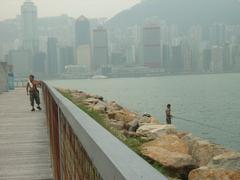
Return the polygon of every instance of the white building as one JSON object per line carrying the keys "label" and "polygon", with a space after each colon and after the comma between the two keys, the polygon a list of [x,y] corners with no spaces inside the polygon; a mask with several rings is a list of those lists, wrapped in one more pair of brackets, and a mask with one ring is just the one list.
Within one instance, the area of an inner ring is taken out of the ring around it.
{"label": "white building", "polygon": [[80,45],[77,49],[76,47],[76,53],[77,65],[84,66],[86,66],[90,68],[91,66],[91,49],[90,45],[86,45],[88,44],[84,45]]}

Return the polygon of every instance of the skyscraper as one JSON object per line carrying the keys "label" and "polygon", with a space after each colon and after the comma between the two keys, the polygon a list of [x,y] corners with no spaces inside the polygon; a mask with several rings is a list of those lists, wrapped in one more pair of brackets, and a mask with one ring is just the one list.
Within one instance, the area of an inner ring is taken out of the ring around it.
{"label": "skyscraper", "polygon": [[56,76],[58,72],[58,63],[57,46],[57,39],[52,37],[53,38],[48,38],[47,47],[47,58],[48,64],[47,62],[48,66],[48,75],[51,76]]}
{"label": "skyscraper", "polygon": [[80,65],[90,68],[91,64],[91,45],[90,26],[89,22],[87,18],[83,16],[80,16],[77,20],[75,26],[75,40],[76,52],[77,64]]}
{"label": "skyscraper", "polygon": [[170,59],[170,48],[171,50],[170,46],[165,44],[165,46],[164,44],[162,48],[163,60],[163,67],[166,73],[167,71],[168,73],[170,66],[170,62],[171,64]]}
{"label": "skyscraper", "polygon": [[5,62],[0,62],[0,93],[8,91],[8,64]]}
{"label": "skyscraper", "polygon": [[61,47],[59,51],[59,63],[60,73],[63,73],[65,69],[65,66],[69,65],[73,65],[75,64],[74,61],[74,54],[73,47],[67,46],[65,47]]}
{"label": "skyscraper", "polygon": [[46,54],[43,52],[37,52],[39,53],[35,53],[34,57],[34,61],[33,65],[34,73],[35,74],[39,76],[41,76],[45,74],[45,68]]}
{"label": "skyscraper", "polygon": [[172,46],[172,54],[171,67],[171,71],[174,72],[183,72],[184,68],[184,64],[183,49],[183,44],[178,44],[180,45]]}
{"label": "skyscraper", "polygon": [[160,43],[161,34],[160,30],[160,26],[153,24],[147,24],[143,29],[142,35],[143,51],[143,57],[144,65],[149,67],[156,68],[160,68],[162,64],[161,41]]}
{"label": "skyscraper", "polygon": [[212,72],[222,72],[223,68],[223,56],[224,58],[223,54],[224,50],[222,47],[218,46],[212,46],[211,53],[211,57],[212,59],[211,64],[212,62],[211,66]]}
{"label": "skyscraper", "polygon": [[38,51],[38,43],[37,24],[37,8],[31,0],[26,0],[22,6],[21,7],[22,26],[22,34],[23,48],[26,50],[31,50],[33,53]]}
{"label": "skyscraper", "polygon": [[191,72],[192,70],[192,54],[191,47],[187,42],[183,42],[181,46],[182,46],[182,55],[184,67],[184,72]]}
{"label": "skyscraper", "polygon": [[108,65],[108,37],[107,30],[102,27],[98,27],[98,28],[93,30],[93,69],[96,70],[104,66]]}
{"label": "skyscraper", "polygon": [[234,44],[233,46],[232,44],[231,51],[231,61],[232,61],[231,63],[233,67],[234,72],[235,71],[238,71],[239,73],[240,69],[240,45],[238,44]]}
{"label": "skyscraper", "polygon": [[217,45],[219,46],[224,44],[226,40],[226,28],[224,24],[216,24],[218,23],[214,24],[210,27],[210,40],[212,44],[213,45]]}
{"label": "skyscraper", "polygon": [[203,50],[203,68],[204,72],[210,72],[211,68],[211,59],[212,61],[211,54],[212,56],[211,52],[211,49],[209,48],[207,48]]}
{"label": "skyscraper", "polygon": [[81,16],[76,20],[75,29],[75,41],[76,47],[78,47],[82,45],[90,44],[91,40],[90,31],[90,24],[87,18],[83,16]]}
{"label": "skyscraper", "polygon": [[27,77],[31,72],[32,74],[33,66],[33,61],[32,52],[29,50],[10,50],[8,56],[8,63],[13,65],[14,69],[15,78],[16,77],[20,78]]}
{"label": "skyscraper", "polygon": [[226,43],[223,47],[223,69],[224,71],[228,71],[231,70],[232,63],[231,60],[231,48],[230,44]]}

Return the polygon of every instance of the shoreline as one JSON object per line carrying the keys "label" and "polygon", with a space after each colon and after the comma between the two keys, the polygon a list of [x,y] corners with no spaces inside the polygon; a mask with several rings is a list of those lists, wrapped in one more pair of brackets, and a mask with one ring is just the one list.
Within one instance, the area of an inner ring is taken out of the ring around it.
{"label": "shoreline", "polygon": [[[173,73],[167,74],[169,73],[163,74],[152,76],[130,76],[114,77],[109,77],[105,79],[112,79],[127,78],[125,79],[132,78],[146,78],[163,77],[180,76],[189,76],[194,75],[192,76],[205,75],[216,75],[233,74],[240,74],[240,72],[222,72],[218,73]],[[43,78],[43,80],[48,81],[53,81],[57,80],[55,81],[62,80],[103,80],[101,79],[92,79],[92,76],[88,77],[90,78]]]}
{"label": "shoreline", "polygon": [[[94,119],[101,125],[146,160],[158,170],[173,178],[197,180],[210,174],[215,178],[220,176],[229,177],[231,174],[231,179],[235,179],[240,177],[240,164],[238,163],[240,159],[240,153],[223,147],[204,139],[195,136],[188,132],[179,132],[174,125],[169,125],[161,124],[153,117],[149,117],[132,112],[113,101],[109,102],[105,101],[103,97],[95,95],[91,95],[81,91],[68,90],[60,89],[59,91],[70,100]],[[235,167],[231,164],[233,163]]]}

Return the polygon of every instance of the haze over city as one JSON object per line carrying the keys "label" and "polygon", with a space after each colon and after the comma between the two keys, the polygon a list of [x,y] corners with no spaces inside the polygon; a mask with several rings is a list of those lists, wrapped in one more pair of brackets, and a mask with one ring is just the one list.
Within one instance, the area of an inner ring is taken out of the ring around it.
{"label": "haze over city", "polygon": [[240,112],[240,0],[0,0],[0,179],[5,179],[108,180],[165,180],[169,179],[190,180],[221,179],[240,180]]}
{"label": "haze over city", "polygon": [[[139,2],[139,0],[35,0],[33,1],[38,7],[39,17],[54,16],[58,16],[64,14],[68,14],[68,15],[76,18],[81,14],[85,14],[88,18],[105,17],[110,18],[119,12],[125,9],[129,8]],[[15,18],[17,14],[20,15],[20,10],[19,8],[25,0],[1,0],[0,13],[0,20]]]}

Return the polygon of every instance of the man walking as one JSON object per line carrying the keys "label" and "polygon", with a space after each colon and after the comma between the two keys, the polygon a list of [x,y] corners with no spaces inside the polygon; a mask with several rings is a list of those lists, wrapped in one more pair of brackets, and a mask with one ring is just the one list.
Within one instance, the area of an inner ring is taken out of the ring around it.
{"label": "man walking", "polygon": [[32,108],[31,112],[32,110],[32,112],[35,111],[34,105],[34,101],[35,101],[37,105],[37,109],[41,110],[40,103],[39,90],[36,88],[41,85],[41,82],[36,80],[34,80],[34,76],[32,75],[30,75],[29,78],[26,89],[27,93],[28,96],[30,93],[30,101]]}
{"label": "man walking", "polygon": [[171,124],[172,115],[171,112],[171,104],[168,104],[167,107],[166,112],[165,110],[166,116],[166,122],[167,124]]}

